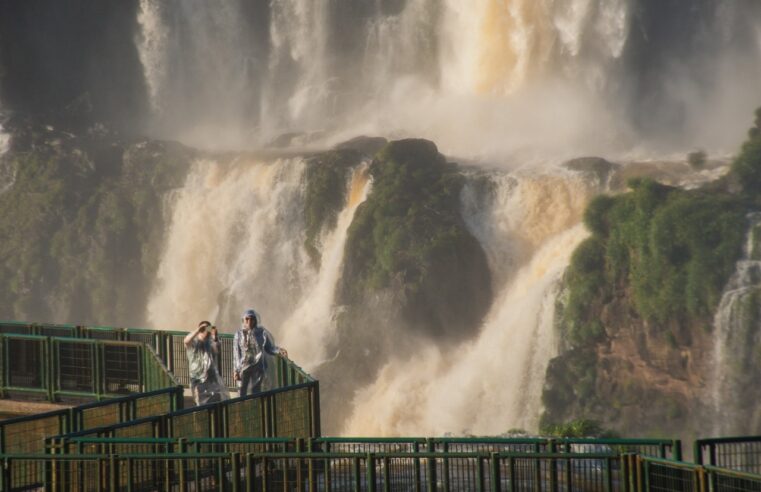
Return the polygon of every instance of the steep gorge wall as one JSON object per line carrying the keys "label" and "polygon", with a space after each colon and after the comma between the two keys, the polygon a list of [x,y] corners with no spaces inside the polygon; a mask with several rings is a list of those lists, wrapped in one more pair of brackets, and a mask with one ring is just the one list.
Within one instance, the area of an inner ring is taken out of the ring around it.
{"label": "steep gorge wall", "polygon": [[[559,355],[550,362],[544,392],[544,426],[579,418],[600,420],[604,426],[624,434],[677,435],[692,437],[727,420],[724,430],[747,434],[761,431],[761,417],[753,404],[761,395],[746,377],[761,370],[759,355],[758,298],[755,294],[743,298],[743,305],[731,306],[733,312],[729,335],[720,333],[717,310],[731,308],[723,303],[737,268],[741,268],[747,239],[756,237],[749,216],[759,208],[757,178],[761,163],[758,126],[752,130],[729,175],[716,182],[688,191],[659,184],[650,180],[631,179],[629,192],[616,196],[600,196],[591,203],[585,214],[585,222],[592,234],[574,253],[559,303],[557,327],[564,341]],[[735,341],[723,360],[717,359],[717,350],[727,343],[723,336]],[[751,278],[750,295],[758,289]],[[717,381],[717,374],[730,374]]]}

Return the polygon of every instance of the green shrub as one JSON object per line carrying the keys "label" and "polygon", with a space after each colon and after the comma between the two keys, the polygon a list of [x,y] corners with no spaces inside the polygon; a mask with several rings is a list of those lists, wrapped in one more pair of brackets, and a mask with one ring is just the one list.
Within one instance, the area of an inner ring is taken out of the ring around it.
{"label": "green shrub", "polygon": [[739,179],[744,192],[748,195],[757,196],[761,190],[761,108],[758,108],[755,113],[755,126],[748,131],[748,138],[743,145],[739,154],[734,161],[732,165],[732,173],[736,175]]}
{"label": "green shrub", "polygon": [[325,229],[329,229],[335,226],[338,215],[345,204],[346,198],[346,185],[350,169],[361,161],[361,153],[349,149],[345,150],[335,150],[324,153],[309,160],[306,172],[306,187],[304,211],[306,236],[304,245],[314,266],[319,266],[321,258],[318,242],[320,233]]}
{"label": "green shrub", "polygon": [[602,333],[598,311],[615,289],[623,287],[630,295],[630,302],[641,317],[665,324],[670,320],[682,321],[710,316],[718,304],[723,289],[740,255],[746,227],[744,204],[735,197],[698,191],[686,191],[662,185],[646,179],[630,181],[631,192],[615,197],[605,197],[594,200],[585,214],[585,220],[593,235],[581,244],[573,255],[566,279],[570,289],[568,302],[563,311],[561,323],[572,343],[586,343]]}

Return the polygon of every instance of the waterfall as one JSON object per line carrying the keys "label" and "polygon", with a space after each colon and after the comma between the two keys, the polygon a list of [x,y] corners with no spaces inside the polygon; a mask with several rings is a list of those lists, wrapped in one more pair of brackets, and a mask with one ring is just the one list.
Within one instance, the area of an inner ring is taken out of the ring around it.
{"label": "waterfall", "polygon": [[541,406],[541,391],[548,362],[556,352],[553,319],[558,283],[575,247],[587,235],[582,226],[578,225],[550,239],[514,277],[497,299],[477,339],[446,351],[432,344],[421,346],[418,354],[410,360],[389,362],[381,371],[376,381],[356,394],[354,411],[342,434],[349,435],[441,435],[445,433],[488,435],[502,434],[513,428],[536,430]]}
{"label": "waterfall", "polygon": [[[756,42],[760,12],[723,0],[701,6],[671,34],[662,32],[656,7],[637,11],[634,0],[416,0],[348,2],[278,0],[264,4],[190,0],[141,0],[136,41],[158,130],[197,145],[256,147],[288,132],[310,135],[309,141],[333,143],[360,134],[425,137],[436,141],[446,154],[495,157],[524,156],[529,150],[541,158],[596,153],[626,153],[639,143],[635,124],[644,103],[653,103],[653,110],[684,114],[680,126],[709,145],[734,148],[743,132],[741,115],[758,102],[752,81],[760,75],[761,47]],[[640,77],[643,52],[663,57],[663,71]],[[659,137],[677,143],[675,127]],[[686,54],[670,45],[687,47]],[[743,77],[723,76],[739,72]]]}
{"label": "waterfall", "polygon": [[[761,225],[761,213],[752,213],[747,216],[750,224],[743,256],[736,264],[736,270],[726,286],[714,319],[715,340],[714,345],[713,377],[709,384],[714,414],[711,420],[714,425],[713,431],[715,435],[730,435],[751,432],[754,426],[750,421],[753,415],[744,414],[742,402],[747,398],[748,387],[744,383],[755,383],[755,376],[747,374],[749,360],[757,357],[753,350],[761,340],[761,332],[758,321],[761,317],[761,261],[759,257],[758,243],[759,225]],[[738,381],[743,377],[750,377],[750,381]]]}
{"label": "waterfall", "polygon": [[283,322],[282,329],[284,335],[281,342],[299,363],[312,370],[327,358],[325,349],[331,340],[335,327],[333,316],[335,291],[341,270],[347,233],[357,208],[366,198],[370,188],[370,183],[367,166],[364,165],[353,170],[350,175],[347,197],[347,204],[338,216],[336,228],[324,234],[322,241],[322,262],[314,282],[306,287],[306,291],[289,317]]}
{"label": "waterfall", "polygon": [[[195,163],[184,187],[171,198],[171,221],[153,295],[148,306],[149,319],[154,327],[183,329],[194,325],[202,319],[215,319],[223,332],[232,332],[238,327],[242,310],[251,306],[259,310],[265,324],[280,326],[293,301],[301,296],[303,288],[315,274],[303,249],[303,181],[304,161],[300,158],[265,161],[240,158],[229,162],[202,160]],[[187,326],[176,326],[181,321]]]}
{"label": "waterfall", "polygon": [[449,432],[460,434],[498,434],[517,427],[536,431],[541,405],[541,392],[547,364],[557,351],[553,324],[555,300],[560,279],[574,249],[587,235],[579,221],[585,205],[594,190],[579,176],[555,171],[551,174],[493,173],[491,178],[496,187],[493,193],[481,193],[478,176],[471,177],[462,194],[464,216],[470,229],[483,245],[495,276],[497,296],[477,338],[447,349],[427,341],[406,341],[418,345],[418,353],[408,360],[399,360],[392,356],[375,381],[355,394],[353,414],[342,432],[347,435],[439,435]]}
{"label": "waterfall", "polygon": [[[347,186],[347,203],[338,215],[336,227],[324,233],[321,240],[322,260],[318,271],[311,265],[304,247],[304,159],[298,158],[264,161],[238,158],[229,162],[205,160],[196,162],[183,188],[170,198],[171,222],[152,297],[148,307],[149,319],[154,327],[185,329],[203,319],[215,320],[224,333],[237,329],[243,308],[254,307],[292,357],[309,370],[325,359],[325,349],[334,328],[333,315],[335,287],[340,274],[347,232],[357,207],[364,201],[371,186],[366,164],[351,171]],[[176,326],[180,320],[186,320],[187,326]]]}

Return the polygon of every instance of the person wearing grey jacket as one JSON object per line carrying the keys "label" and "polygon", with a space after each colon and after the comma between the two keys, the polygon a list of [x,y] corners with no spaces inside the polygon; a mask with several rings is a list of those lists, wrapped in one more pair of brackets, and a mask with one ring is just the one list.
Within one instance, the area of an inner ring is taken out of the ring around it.
{"label": "person wearing grey jacket", "polygon": [[235,333],[233,343],[234,380],[240,381],[240,397],[259,392],[265,379],[267,366],[265,354],[287,356],[287,351],[277,346],[270,332],[260,325],[260,319],[258,313],[250,308],[243,313],[241,328]]}

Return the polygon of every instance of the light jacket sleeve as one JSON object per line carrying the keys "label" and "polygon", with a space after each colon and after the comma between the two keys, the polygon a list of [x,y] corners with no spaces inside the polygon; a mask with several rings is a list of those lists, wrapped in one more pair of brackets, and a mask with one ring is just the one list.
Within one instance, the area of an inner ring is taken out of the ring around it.
{"label": "light jacket sleeve", "polygon": [[278,355],[280,349],[275,343],[274,338],[270,332],[265,329],[264,332],[264,340],[265,338],[264,346],[264,350],[271,355]]}
{"label": "light jacket sleeve", "polygon": [[239,340],[240,342],[240,330],[235,332],[233,342],[233,367],[235,372],[240,372],[241,363],[242,357],[240,345]]}

